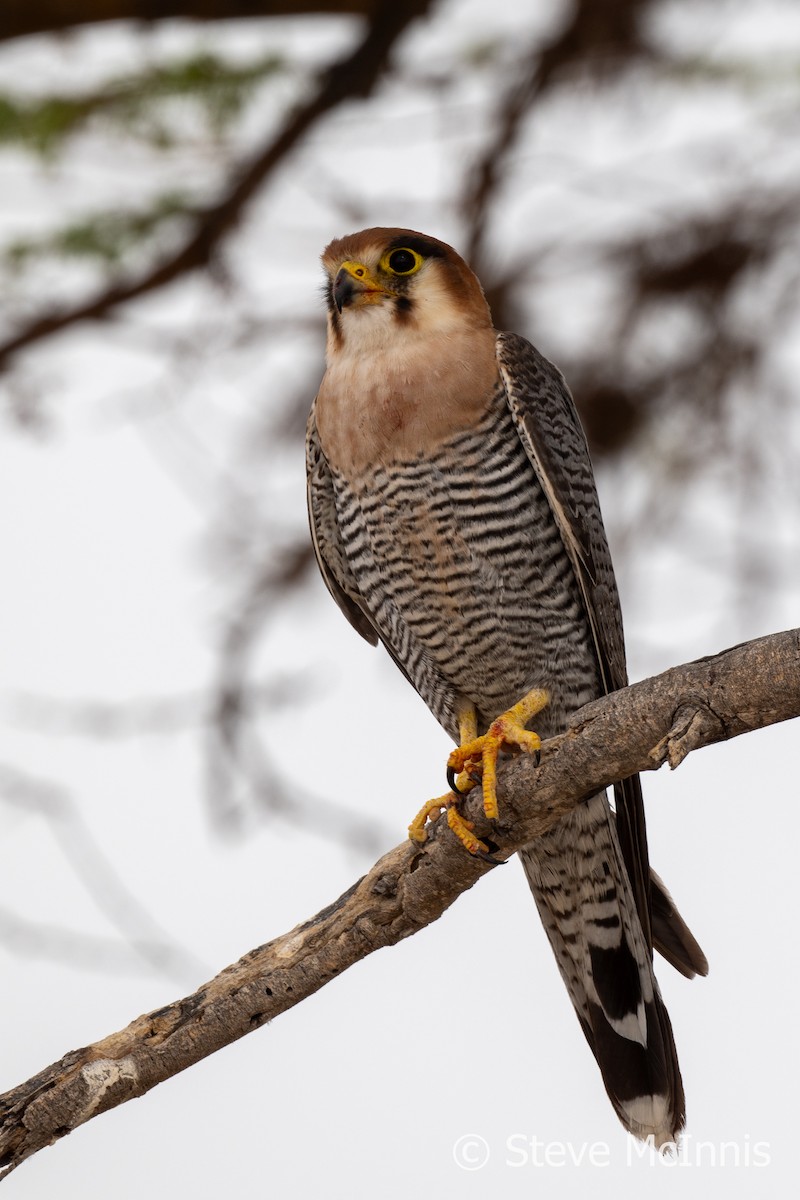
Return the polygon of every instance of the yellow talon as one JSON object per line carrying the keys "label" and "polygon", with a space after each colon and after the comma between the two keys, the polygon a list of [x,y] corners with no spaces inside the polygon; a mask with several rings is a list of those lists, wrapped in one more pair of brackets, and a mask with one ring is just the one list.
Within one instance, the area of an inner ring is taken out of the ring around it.
{"label": "yellow talon", "polygon": [[488,846],[473,834],[474,824],[462,817],[453,802],[447,809],[447,819],[449,827],[462,843],[469,853],[473,854],[481,853],[488,854]]}
{"label": "yellow talon", "polygon": [[[460,746],[451,753],[448,759],[448,769],[457,774],[456,786],[463,795],[477,784],[471,772],[481,769],[484,812],[487,818],[496,819],[499,813],[496,791],[498,754],[502,748],[510,746],[527,753],[537,752],[542,744],[539,736],[525,728],[527,722],[549,703],[548,693],[540,689],[533,689],[515,705],[492,722],[486,734],[478,738],[475,706],[464,702],[459,711]],[[433,815],[445,810],[449,827],[471,854],[487,853],[487,846],[471,832],[475,826],[457,811],[457,796],[453,792],[426,802],[409,826],[409,837],[415,842],[423,844],[427,836],[426,825]]]}
{"label": "yellow talon", "polygon": [[446,810],[448,826],[471,854],[488,852],[487,846],[471,832],[475,826],[457,811],[457,798],[455,794],[449,793],[445,795],[429,801],[424,805],[408,827],[409,836],[412,841],[422,844],[427,840],[426,824],[433,814]]}
{"label": "yellow talon", "polygon": [[453,798],[448,796],[443,796],[426,802],[409,825],[408,832],[411,840],[420,844],[424,843],[427,838],[426,824],[434,813],[439,814],[446,805],[447,801]]}
{"label": "yellow talon", "polygon": [[540,689],[533,689],[515,705],[493,721],[485,735],[464,742],[449,755],[448,766],[452,771],[468,774],[480,767],[482,771],[482,784],[484,811],[488,819],[496,819],[499,812],[496,792],[498,755],[501,749],[510,746],[527,753],[537,752],[542,744],[539,735],[524,728],[529,720],[547,705],[549,698],[547,693]]}

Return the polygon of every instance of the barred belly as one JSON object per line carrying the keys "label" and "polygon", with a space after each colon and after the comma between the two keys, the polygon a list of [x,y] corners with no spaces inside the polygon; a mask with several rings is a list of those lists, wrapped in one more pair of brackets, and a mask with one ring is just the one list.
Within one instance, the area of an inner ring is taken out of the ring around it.
{"label": "barred belly", "polygon": [[457,739],[456,702],[463,697],[475,703],[482,727],[536,685],[548,689],[552,703],[535,724],[544,737],[558,731],[568,713],[600,693],[595,653],[578,586],[553,514],[517,433],[503,390],[499,388],[482,423],[442,444],[435,453],[373,469],[352,482],[333,474],[335,501],[344,550],[382,640],[441,723]]}

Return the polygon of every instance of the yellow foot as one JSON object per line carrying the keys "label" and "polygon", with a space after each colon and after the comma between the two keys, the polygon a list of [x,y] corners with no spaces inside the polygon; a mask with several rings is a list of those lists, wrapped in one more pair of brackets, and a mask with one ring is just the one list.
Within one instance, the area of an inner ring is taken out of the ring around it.
{"label": "yellow foot", "polygon": [[474,824],[461,816],[456,807],[458,798],[453,792],[427,802],[416,816],[409,826],[408,830],[411,840],[423,844],[427,837],[427,823],[434,813],[438,816],[443,809],[446,811],[448,824],[453,832],[471,854],[488,854],[488,846],[473,834]]}
{"label": "yellow foot", "polygon": [[472,855],[488,856],[488,847],[473,833],[474,825],[460,814],[457,807],[458,799],[477,784],[472,772],[482,770],[484,812],[489,819],[495,819],[498,814],[496,791],[496,770],[499,751],[505,746],[528,752],[538,752],[541,743],[538,735],[525,729],[526,722],[548,704],[549,698],[545,690],[535,689],[494,721],[485,735],[477,738],[477,719],[474,704],[464,700],[458,708],[460,747],[452,752],[448,760],[448,778],[454,791],[426,803],[409,826],[409,837],[415,842],[423,844],[427,836],[426,826],[428,821],[445,809],[449,827]]}
{"label": "yellow foot", "polygon": [[450,754],[448,761],[448,778],[460,772],[457,786],[461,787],[461,778],[466,774],[468,778],[476,770],[481,770],[484,811],[488,819],[496,819],[499,811],[496,792],[497,772],[497,761],[500,750],[508,746],[527,753],[538,753],[541,743],[539,736],[525,728],[527,722],[547,705],[549,698],[545,691],[535,688],[510,709],[493,721],[485,735],[465,741]]}

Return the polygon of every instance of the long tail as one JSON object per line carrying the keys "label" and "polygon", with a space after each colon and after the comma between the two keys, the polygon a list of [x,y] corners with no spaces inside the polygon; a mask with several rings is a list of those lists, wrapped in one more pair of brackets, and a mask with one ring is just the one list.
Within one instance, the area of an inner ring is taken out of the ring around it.
{"label": "long tail", "polygon": [[671,1025],[653,973],[652,958],[639,921],[622,858],[613,816],[605,796],[600,794],[579,807],[521,853],[525,870],[560,970],[587,1039],[599,1065],[608,1095],[624,1127],[641,1139],[651,1138],[658,1147],[676,1141],[685,1121],[685,1099]]}
{"label": "long tail", "polygon": [[672,966],[687,978],[692,978],[697,975],[706,976],[709,968],[707,958],[680,915],[670,894],[660,877],[651,868],[650,875],[651,918],[654,947]]}

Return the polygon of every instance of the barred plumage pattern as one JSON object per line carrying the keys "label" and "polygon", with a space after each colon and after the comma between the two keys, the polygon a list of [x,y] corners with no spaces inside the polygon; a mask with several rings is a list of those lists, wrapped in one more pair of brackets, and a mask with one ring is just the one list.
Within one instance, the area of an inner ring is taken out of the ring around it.
{"label": "barred plumage pattern", "polygon": [[[535,728],[544,738],[562,730],[567,715],[603,691],[589,622],[552,508],[523,445],[505,387],[497,387],[482,423],[442,444],[435,454],[374,468],[359,479],[346,479],[331,470],[329,504],[318,507],[316,531],[320,553],[345,568],[339,582],[368,600],[369,618],[382,641],[440,722],[458,741],[457,703],[462,696],[476,703],[481,729],[535,686],[547,688],[551,702],[535,719]],[[575,811],[521,854],[531,889],[580,1023],[601,1064],[609,1094],[628,1127],[636,1128],[639,1096],[665,1091],[665,1045],[651,1065],[644,1047],[672,1039],[624,866],[608,801],[603,793]],[[581,478],[574,494],[596,499],[590,473],[590,489]]]}
{"label": "barred plumage pattern", "polygon": [[[574,403],[559,372],[525,340],[504,332],[496,335],[497,384],[492,394],[466,397],[469,421],[453,406],[454,390],[438,396],[432,381],[443,377],[436,355],[451,353],[445,387],[460,378],[469,346],[453,355],[431,316],[433,354],[429,379],[413,368],[440,429],[443,412],[453,412],[447,434],[424,440],[418,454],[347,455],[347,437],[357,442],[366,423],[374,446],[388,445],[378,435],[381,407],[419,422],[419,393],[409,392],[403,353],[418,342],[402,341],[417,292],[440,305],[444,325],[453,317],[453,288],[471,315],[476,336],[489,327],[483,299],[465,264],[443,243],[401,230],[371,230],[331,244],[323,257],[332,281],[342,279],[342,260],[357,258],[359,271],[385,296],[372,324],[346,312],[349,282],[338,292],[344,312],[330,300],[329,361],[347,362],[327,428],[347,471],[327,462],[312,408],[307,441],[309,512],[317,556],[328,587],[353,626],[371,642],[381,641],[454,741],[459,739],[458,713],[466,700],[476,708],[479,732],[533,688],[546,689],[550,702],[532,723],[543,738],[561,731],[569,715],[592,698],[624,685],[627,677],[619,603],[590,461]],[[662,1144],[676,1137],[684,1122],[684,1096],[670,1024],[653,975],[649,893],[658,897],[658,928],[652,934],[671,962],[688,976],[708,969],[704,957],[658,879],[649,874],[640,787],[635,777],[618,785],[618,827],[604,793],[588,800],[520,854],[556,960],[616,1111],[629,1130]],[[427,271],[399,285],[380,272],[384,247],[407,245],[431,259]],[[363,381],[352,407],[344,403],[355,378]],[[380,391],[380,361],[393,381]],[[364,375],[363,366],[373,352],[376,374]]]}
{"label": "barred plumage pattern", "polygon": [[537,724],[547,735],[561,726],[565,714],[598,694],[597,668],[591,649],[591,637],[563,545],[548,504],[514,426],[504,388],[498,387],[482,423],[443,444],[435,455],[377,468],[362,480],[346,480],[332,473],[338,530],[347,562],[363,596],[369,596],[370,616],[378,632],[429,707],[455,740],[459,739],[455,705],[459,696],[475,699],[484,726],[534,686],[550,686],[552,702]]}

